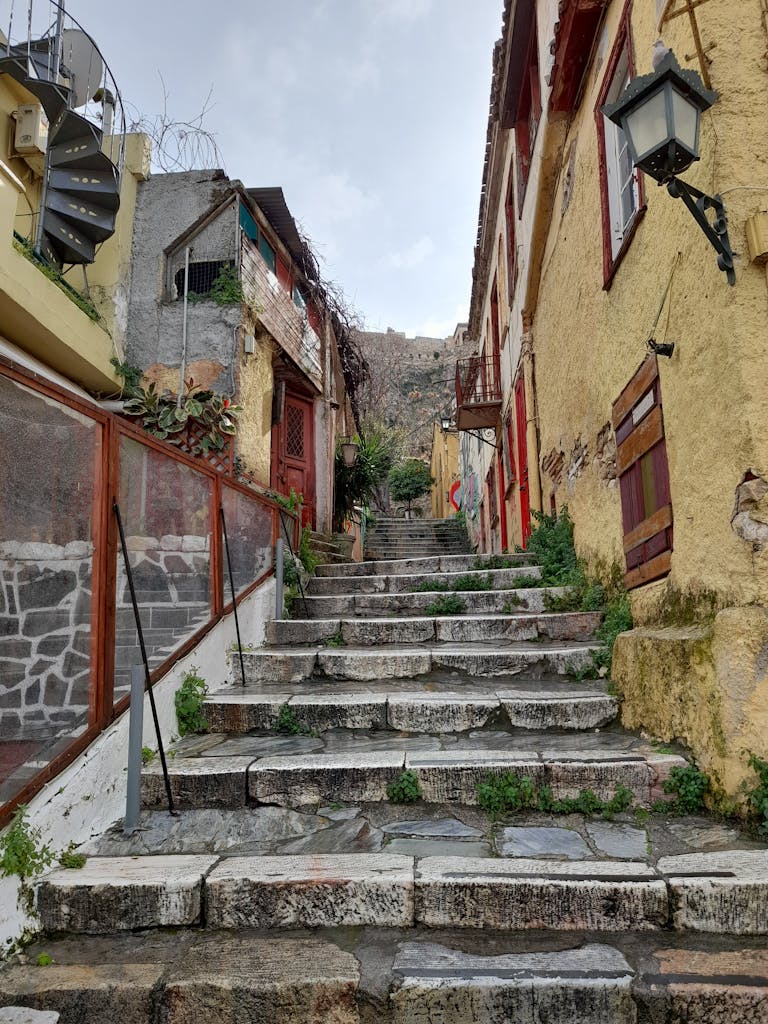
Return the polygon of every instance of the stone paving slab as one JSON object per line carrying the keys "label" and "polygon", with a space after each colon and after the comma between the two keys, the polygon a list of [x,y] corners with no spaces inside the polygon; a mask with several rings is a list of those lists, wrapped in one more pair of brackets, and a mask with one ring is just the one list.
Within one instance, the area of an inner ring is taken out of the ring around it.
{"label": "stone paving slab", "polygon": [[324,927],[375,924],[386,927],[407,927],[413,922],[413,862],[411,858],[378,854],[365,856],[346,855],[245,858],[233,858],[219,864],[209,875],[206,882],[206,924],[213,928],[272,927]]}
{"label": "stone paving slab", "polygon": [[[384,575],[447,572],[465,572],[477,569],[477,556],[472,554],[463,555],[438,555],[419,558],[373,560],[343,565],[321,565],[317,567],[317,575],[324,577],[356,577],[366,575]],[[534,565],[536,556],[525,552],[505,555],[504,559],[516,565]]]}
{"label": "stone paving slab", "polygon": [[416,920],[431,927],[468,927],[472,928],[640,931],[665,927],[669,914],[666,885],[647,864],[639,862],[596,862],[590,863],[531,860],[478,860],[455,858],[428,858],[418,862],[416,870]]}
{"label": "stone paving slab", "polygon": [[52,932],[71,931],[95,934],[149,927],[194,925],[200,922],[203,878],[217,861],[215,856],[150,856],[139,858],[89,858],[83,868],[77,870],[57,869],[44,876],[36,888],[36,905],[43,928]]}
{"label": "stone paving slab", "polygon": [[725,852],[709,852],[662,858],[657,865],[659,872],[668,879],[675,928],[722,934],[759,935],[768,933],[768,850],[732,850]]}
{"label": "stone paving slab", "polygon": [[413,574],[404,573],[388,575],[355,577],[351,588],[349,578],[339,577],[311,577],[307,590],[308,596],[328,596],[346,594],[351,590],[356,594],[391,593],[410,593],[427,581],[452,588],[462,575],[484,582],[490,577],[491,585],[487,589],[506,590],[514,588],[516,581],[521,577],[532,577],[537,579],[541,577],[541,566],[531,565],[497,570],[469,570],[465,572],[421,572]]}
{"label": "stone paving slab", "polygon": [[[445,596],[443,591],[409,593],[339,594],[331,596],[307,596],[305,600],[298,602],[297,607],[308,618],[326,618],[336,616],[348,616],[365,617],[426,614],[426,608],[437,599]],[[466,615],[523,613],[545,613],[545,596],[562,597],[566,588],[514,588],[508,589],[499,589],[487,591],[461,592],[460,596],[466,607]]]}
{"label": "stone paving slab", "polygon": [[0,1007],[0,1024],[58,1024],[60,1017],[58,1013],[53,1011],[42,1011],[21,1007],[5,1006],[7,1007]]}
{"label": "stone paving slab", "polygon": [[[247,798],[246,771],[254,759],[249,756],[222,756],[218,757],[166,758],[173,800],[179,808],[214,807],[229,809],[245,806]],[[158,757],[153,763],[142,768],[141,779],[141,800],[144,807],[166,806],[167,800],[161,764]]]}
{"label": "stone paving slab", "polygon": [[559,728],[582,730],[598,728],[612,721],[618,713],[619,705],[615,698],[599,692],[586,690],[582,693],[558,697],[547,696],[540,694],[529,694],[519,690],[499,690],[498,696],[511,725],[521,728],[536,730]]}
{"label": "stone paving slab", "polygon": [[453,694],[447,693],[430,693],[395,695],[388,695],[386,718],[390,728],[398,730],[443,733],[462,732],[483,727],[500,707],[499,699],[494,695],[482,697],[469,697],[458,692]]}
{"label": "stone paving slab", "polygon": [[523,1024],[548,1021],[566,1024],[636,1024],[636,1010],[631,990],[634,971],[619,951],[601,944],[589,944],[580,949],[551,952],[523,952],[492,956],[482,956],[427,942],[402,943],[392,968],[403,981],[392,997],[395,1024],[411,1024],[415,1021],[438,1021],[442,1024],[495,1024],[502,1021],[514,1021]]}

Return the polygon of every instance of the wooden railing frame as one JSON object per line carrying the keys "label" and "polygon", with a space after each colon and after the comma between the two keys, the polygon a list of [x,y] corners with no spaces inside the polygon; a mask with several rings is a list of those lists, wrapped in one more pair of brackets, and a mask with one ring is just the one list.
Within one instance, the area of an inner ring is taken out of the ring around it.
{"label": "wooden railing frame", "polygon": [[[222,540],[219,513],[224,487],[239,492],[271,513],[273,546],[279,533],[281,512],[293,519],[295,544],[298,550],[300,527],[297,514],[282,506],[267,493],[224,475],[202,459],[198,459],[151,435],[136,424],[105,410],[41,375],[0,354],[0,375],[72,409],[99,425],[100,438],[94,452],[94,485],[93,548],[89,715],[87,729],[0,808],[0,829],[6,824],[15,808],[30,799],[72,762],[128,708],[129,693],[114,704],[114,680],[117,562],[118,536],[112,502],[119,497],[119,454],[121,437],[127,437],[164,456],[189,467],[211,481],[210,516],[210,577],[211,613],[208,621],[150,673],[153,685],[194,648],[216,624],[232,612],[233,602],[224,598]],[[275,573],[271,567],[236,595],[238,606]]]}

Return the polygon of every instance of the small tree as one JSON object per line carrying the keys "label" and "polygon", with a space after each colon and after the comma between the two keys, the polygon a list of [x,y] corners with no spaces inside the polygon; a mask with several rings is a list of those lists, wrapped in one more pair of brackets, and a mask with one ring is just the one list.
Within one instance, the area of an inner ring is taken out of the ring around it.
{"label": "small tree", "polygon": [[429,492],[434,481],[426,464],[417,459],[408,459],[397,465],[391,470],[388,480],[391,499],[397,502],[405,501],[409,515],[411,510],[411,503]]}

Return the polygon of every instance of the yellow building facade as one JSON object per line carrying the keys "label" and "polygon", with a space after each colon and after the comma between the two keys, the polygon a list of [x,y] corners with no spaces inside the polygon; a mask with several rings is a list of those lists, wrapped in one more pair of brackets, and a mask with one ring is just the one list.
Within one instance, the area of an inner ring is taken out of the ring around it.
{"label": "yellow building facade", "polygon": [[[768,283],[760,237],[768,207],[768,31],[763,0],[739,0],[737,18],[729,0],[707,0],[695,9],[695,26],[674,0],[615,0],[599,5],[507,2],[503,35],[497,47],[487,163],[470,327],[480,352],[490,353],[494,335],[485,322],[499,308],[501,403],[496,433],[501,438],[516,389],[524,391],[530,507],[551,510],[567,505],[574,522],[577,551],[598,575],[619,565],[629,589],[636,629],[618,639],[612,676],[623,696],[623,723],[665,740],[681,739],[712,778],[717,792],[733,796],[746,772],[745,749],[768,757],[768,498]],[[708,76],[718,100],[701,116],[700,159],[682,178],[709,196],[722,195],[735,259],[735,285],[730,288],[710,243],[682,203],[627,164],[621,138],[600,111],[603,103],[617,99],[631,78],[651,72],[655,40],[672,49],[682,66]],[[487,499],[494,455],[480,452],[473,465]],[[499,536],[487,514],[481,525],[488,550],[499,548]],[[519,495],[506,528],[520,542]],[[674,346],[671,356],[650,351],[654,345]],[[501,264],[504,256],[515,259],[513,275]],[[523,422],[514,423],[513,450]],[[697,57],[696,32],[706,56]]]}
{"label": "yellow building facade", "polygon": [[431,515],[434,519],[447,518],[456,513],[456,507],[451,500],[452,489],[459,481],[459,436],[455,430],[443,430],[437,421],[433,428],[430,462],[430,472],[434,482],[430,491]]}

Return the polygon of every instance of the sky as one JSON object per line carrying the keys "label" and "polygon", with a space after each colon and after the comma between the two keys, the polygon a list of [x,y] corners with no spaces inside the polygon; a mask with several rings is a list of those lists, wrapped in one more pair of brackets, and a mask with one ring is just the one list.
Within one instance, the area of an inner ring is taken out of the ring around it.
{"label": "sky", "polygon": [[250,187],[281,185],[290,209],[325,261],[324,274],[340,284],[371,330],[393,327],[411,334],[445,337],[468,312],[491,78],[492,47],[501,29],[502,0],[276,0],[207,0],[132,0],[122,4],[101,0],[67,0],[67,9],[95,38],[116,78],[125,102],[147,116],[162,109],[164,79],[170,115],[181,121],[196,115],[212,88],[212,105],[204,126],[214,132],[227,174]]}

